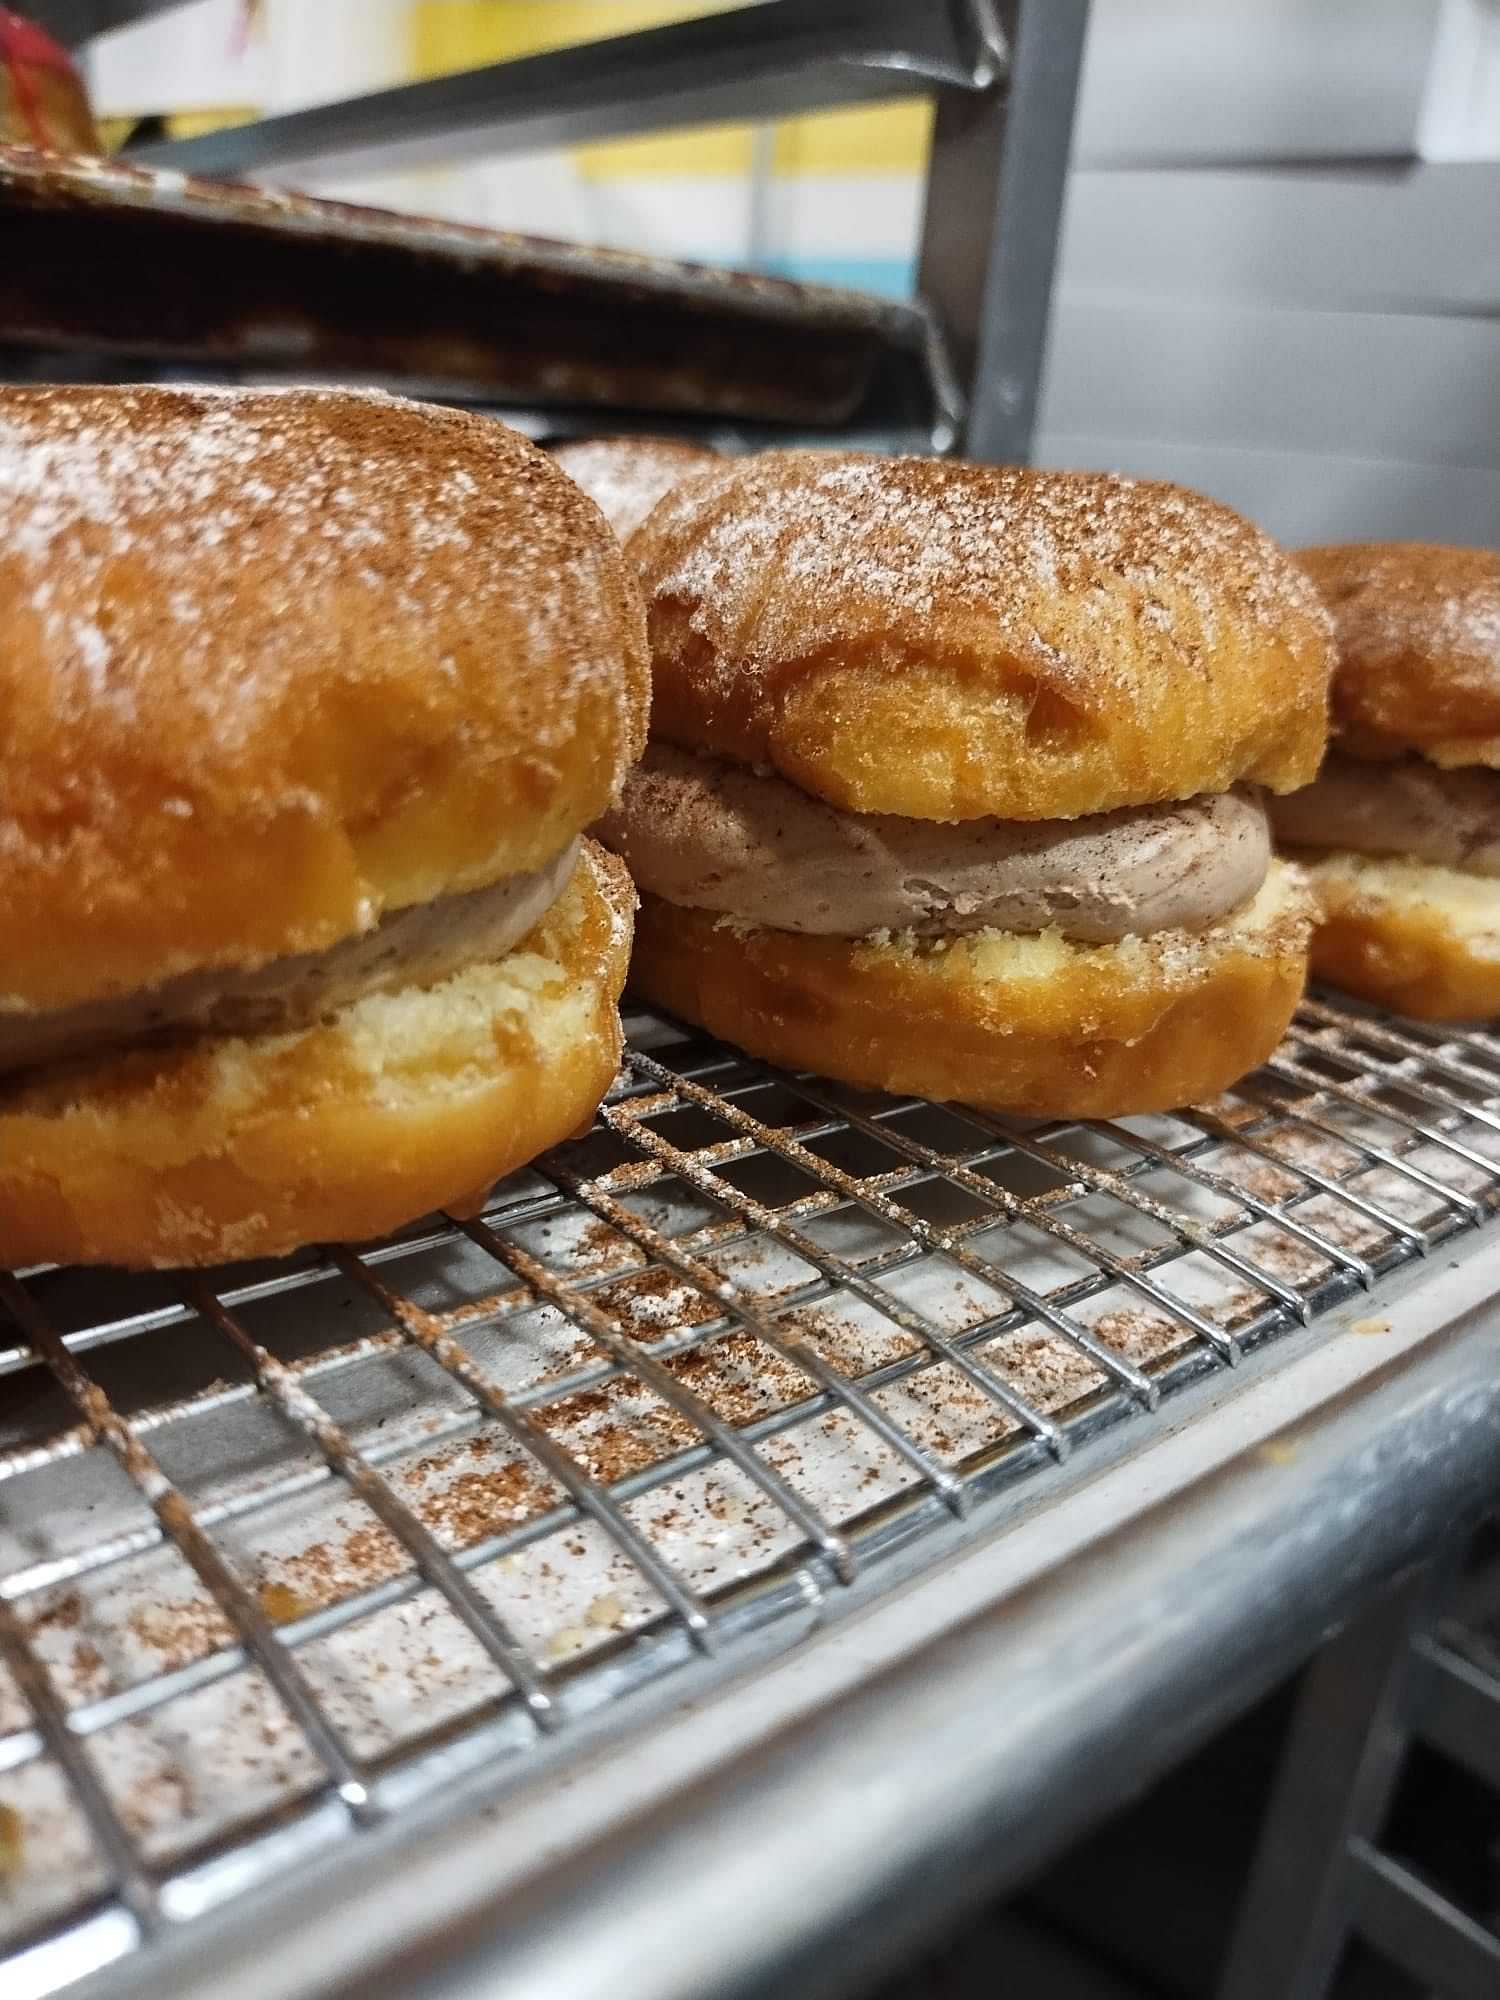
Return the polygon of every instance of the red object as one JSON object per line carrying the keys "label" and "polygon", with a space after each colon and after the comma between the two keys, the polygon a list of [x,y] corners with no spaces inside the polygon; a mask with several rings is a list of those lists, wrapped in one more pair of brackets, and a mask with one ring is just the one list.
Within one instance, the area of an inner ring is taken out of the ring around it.
{"label": "red object", "polygon": [[[41,147],[92,145],[92,119],[81,80],[67,52],[35,23],[6,8],[0,7],[0,75],[30,142]],[[51,87],[44,93],[38,86],[45,80]],[[62,121],[60,129],[55,122],[60,114]]]}
{"label": "red object", "polygon": [[22,64],[73,74],[73,66],[64,49],[34,23],[8,9],[0,8],[0,59],[9,65]]}

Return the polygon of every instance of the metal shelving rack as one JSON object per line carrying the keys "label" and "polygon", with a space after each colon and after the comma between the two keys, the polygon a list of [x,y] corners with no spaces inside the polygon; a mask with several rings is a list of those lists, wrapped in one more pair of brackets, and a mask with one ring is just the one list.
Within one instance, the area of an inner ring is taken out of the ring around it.
{"label": "metal shelving rack", "polygon": [[1500,1206],[1500,1037],[1404,1028],[1314,1000],[1273,1062],[1215,1107],[1171,1117],[1033,1128],[781,1075],[647,1015],[595,1132],[504,1184],[478,1221],[433,1221],[388,1244],[196,1279],[39,1271],[0,1282],[6,1424],[0,1467],[0,1753],[9,1808],[7,1992],[51,1992],[94,1963],[100,1992],[311,1994],[381,1976],[406,1993],[476,1954],[529,1990],[659,1995],[852,1964],[848,1920],[873,1952],[973,1884],[1032,1867],[1070,1828],[1244,1703],[1372,1588],[1493,1489],[1500,1392],[1489,1293],[1487,1226]]}
{"label": "metal shelving rack", "polygon": [[[511,1990],[614,2000],[843,1988],[974,1895],[1015,1880],[1246,1704],[1494,1495],[1500,1418],[1492,1228],[1500,1200],[1500,1035],[1430,1029],[1312,997],[1273,1062],[1217,1103],[1170,1117],[1032,1127],[780,1074],[650,1015],[633,1018],[628,1063],[592,1134],[502,1185],[477,1221],[433,1218],[391,1242],[188,1279],[35,1270],[0,1281],[0,1984],[22,1995],[466,1995],[503,1976]],[[939,101],[916,306],[908,313],[768,285],[744,303],[789,331],[837,328],[957,370],[940,441],[999,458],[1027,455],[1085,8],[1082,0],[774,0],[766,7],[152,151],[159,165],[225,172],[430,145],[518,143],[931,89]],[[57,186],[29,160],[8,168],[24,202],[104,228],[95,204],[293,243],[343,226],[346,245],[615,289],[623,310],[734,316],[733,281],[618,259],[614,271],[285,200],[269,222],[250,198],[176,181]],[[0,295],[55,308],[60,338],[98,334],[91,295],[5,292]],[[56,5],[52,23],[80,34],[147,8]]]}
{"label": "metal shelving rack", "polygon": [[[375,170],[737,118],[764,120],[798,111],[926,93],[937,106],[921,238],[918,289],[955,359],[962,395],[961,442],[974,457],[1024,461],[1029,454],[1088,0],[766,0],[766,4],[411,85],[187,140],[146,144],[128,157],[141,164],[201,175],[278,175],[315,161],[325,170]],[[86,31],[101,10],[72,0],[32,8],[64,33]],[[117,0],[105,10],[110,25],[156,7]]]}
{"label": "metal shelving rack", "polygon": [[1427,1857],[1396,1852],[1389,1827],[1399,1784],[1414,1747],[1429,1746],[1491,1794],[1500,1791],[1500,1651],[1497,1647],[1497,1574],[1493,1557],[1468,1562],[1461,1534],[1325,1646],[1304,1682],[1223,1977],[1218,2000],[1256,2000],[1271,1992],[1291,2000],[1321,2000],[1333,1987],[1345,1949],[1357,1938],[1407,1974],[1420,1989],[1453,2000],[1487,2000],[1500,1986],[1500,1944],[1493,1910],[1471,1910],[1423,1864]]}

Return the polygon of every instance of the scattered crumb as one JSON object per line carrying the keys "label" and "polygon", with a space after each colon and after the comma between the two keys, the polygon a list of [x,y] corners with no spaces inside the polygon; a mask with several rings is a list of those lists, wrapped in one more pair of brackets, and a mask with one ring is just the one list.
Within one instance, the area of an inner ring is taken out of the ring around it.
{"label": "scattered crumb", "polygon": [[128,1621],[136,1641],[158,1654],[162,1671],[175,1671],[237,1644],[236,1634],[212,1600],[205,1598],[168,1604],[144,1605],[132,1612]]}
{"label": "scattered crumb", "polygon": [[378,1521],[370,1520],[337,1542],[317,1541],[296,1555],[277,1559],[284,1575],[264,1577],[258,1592],[269,1617],[278,1615],[267,1603],[267,1593],[285,1593],[271,1599],[297,1607],[291,1615],[299,1618],[366,1591],[402,1573],[411,1566],[400,1544]]}
{"label": "scattered crumb", "polygon": [[560,1497],[558,1490],[541,1468],[519,1457],[505,1457],[493,1434],[486,1433],[420,1459],[404,1470],[400,1478],[410,1505],[422,1521],[450,1549],[466,1547],[514,1527],[548,1510]]}
{"label": "scattered crumb", "polygon": [[315,1608],[309,1601],[284,1583],[273,1581],[261,1584],[258,1594],[261,1609],[267,1617],[277,1624],[291,1623],[309,1614]]}
{"label": "scattered crumb", "polygon": [[0,1883],[19,1874],[23,1866],[24,1848],[24,1826],[20,1812],[11,1805],[0,1803]]}
{"label": "scattered crumb", "polygon": [[576,1625],[560,1629],[551,1635],[546,1644],[546,1652],[549,1658],[560,1659],[570,1657],[585,1649],[589,1643],[589,1633]]}
{"label": "scattered crumb", "polygon": [[1138,1368],[1192,1342],[1193,1336],[1188,1326],[1157,1313],[1129,1308],[1103,1313],[1089,1328],[1095,1336]]}
{"label": "scattered crumb", "polygon": [[75,1589],[56,1599],[34,1614],[28,1624],[33,1635],[48,1629],[74,1629],[79,1625],[83,1612],[82,1598]]}
{"label": "scattered crumb", "polygon": [[92,1692],[98,1692],[108,1684],[108,1676],[103,1655],[92,1641],[84,1639],[77,1642],[73,1650],[71,1665],[71,1675],[79,1686]]}
{"label": "scattered crumb", "polygon": [[[735,1213],[715,1219],[655,1162],[625,1161],[597,1185],[658,1190],[671,1240],[684,1256],[718,1264],[730,1289],[723,1298],[658,1263],[602,1219],[570,1205],[524,1224],[535,1255],[569,1281],[588,1279],[587,1296],[726,1424],[742,1430],[818,1397],[818,1382],[733,1318],[736,1306],[787,1343],[859,1381],[882,1414],[946,1466],[968,1469],[997,1459],[1021,1429],[1004,1405],[908,1330],[922,1322],[952,1339],[1008,1314],[1007,1258],[1020,1279],[1029,1247],[1002,1231],[991,1283],[953,1262],[958,1249],[875,1270],[888,1317]],[[507,1393],[525,1389],[528,1416],[602,1483],[653,1475],[618,1504],[674,1571],[698,1591],[731,1593],[795,1556],[802,1534],[771,1494],[704,1446],[700,1427],[633,1373],[614,1373],[586,1330],[517,1285],[422,1318],[433,1337],[477,1321],[497,1323],[471,1350]],[[336,1483],[285,1509],[223,1530],[278,1627],[342,1603],[352,1612],[297,1649],[316,1696],[361,1755],[392,1756],[506,1697],[506,1680],[357,1492]],[[502,1422],[446,1402],[399,1406],[379,1458],[383,1478],[447,1549],[476,1551],[516,1532],[517,1550],[467,1572],[540,1665],[609,1657],[624,1635],[667,1618],[660,1596],[599,1524],[577,1509]],[[320,1781],[316,1761],[270,1689],[241,1694],[254,1666],[200,1691],[175,1690],[157,1743],[144,1723],[98,1732],[128,1824],[145,1839],[176,1841],[186,1828],[218,1837],[253,1795],[272,1803]],[[1283,1162],[1262,1158],[1224,1131],[1202,1156],[1222,1182],[1224,1238],[1255,1271],[1301,1289],[1325,1283],[1332,1267],[1313,1245],[1231,1200],[1237,1188],[1274,1204],[1294,1200],[1296,1221],[1336,1249],[1374,1256],[1392,1232],[1307,1180],[1309,1167],[1402,1214],[1401,1200],[1361,1167],[1357,1140],[1274,1129],[1264,1142]],[[35,1592],[25,1614],[73,1702],[173,1669],[236,1643],[211,1598],[193,1599],[190,1576],[162,1590],[159,1566],[125,1609],[100,1586]],[[918,1484],[920,1475],[836,1402],[756,1439],[756,1454],[841,1528]],[[1033,1320],[973,1347],[973,1362],[1044,1413],[1071,1410],[1110,1382],[1085,1352]],[[1064,1297],[1070,1320],[1142,1368],[1155,1369],[1193,1340],[1186,1326],[1116,1285]],[[1201,1254],[1158,1282],[1208,1317],[1233,1327],[1265,1314],[1269,1296]],[[14,1908],[22,1868],[56,1870],[57,1843],[29,1799],[0,1807],[0,1900]],[[1216,1109],[1228,1124],[1266,1129],[1271,1110],[1226,1099]],[[1301,1456],[1296,1437],[1274,1437],[1255,1448],[1266,1466],[1289,1466]],[[1338,1319],[1354,1335],[1391,1334],[1393,1318]],[[693,1149],[700,1161],[740,1156],[741,1139]],[[549,1403],[564,1375],[593,1383]],[[522,1309],[531,1316],[511,1338],[497,1322]],[[629,1117],[650,1115],[653,1100],[638,1099]],[[393,1579],[388,1603],[367,1596]],[[682,1108],[669,1090],[656,1109]]]}
{"label": "scattered crumb", "polygon": [[632,1336],[649,1343],[723,1316],[723,1307],[688,1281],[663,1267],[656,1267],[609,1284],[596,1293],[596,1302]]}

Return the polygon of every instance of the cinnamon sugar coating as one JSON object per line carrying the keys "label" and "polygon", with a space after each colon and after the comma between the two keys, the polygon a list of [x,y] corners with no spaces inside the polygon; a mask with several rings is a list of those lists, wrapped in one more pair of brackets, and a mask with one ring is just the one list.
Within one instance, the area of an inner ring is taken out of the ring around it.
{"label": "cinnamon sugar coating", "polygon": [[1323,545],[1299,551],[1297,559],[1319,589],[1334,618],[1339,659],[1333,694],[1334,727],[1342,749],[1355,756],[1382,760],[1414,749],[1441,766],[1482,765],[1500,769],[1500,552],[1407,542]]}
{"label": "cinnamon sugar coating", "polygon": [[1306,577],[1275,544],[1230,509],[1169,483],[838,452],[772,452],[677,487],[662,500],[628,545],[647,596],[657,735],[777,772],[836,807],[940,820],[1061,818],[1225,790],[1245,779],[1288,791],[1312,779],[1325,746],[1330,623]]}
{"label": "cinnamon sugar coating", "polygon": [[608,803],[644,735],[646,680],[639,598],[599,514],[541,452],[497,421],[365,393],[75,387],[0,390],[0,1006],[47,1008],[128,992],[192,971],[323,950],[396,910],[544,866]]}
{"label": "cinnamon sugar coating", "polygon": [[722,463],[722,455],[709,446],[683,439],[652,435],[581,438],[553,447],[552,458],[592,498],[622,542],[639,527],[661,498],[686,477]]}

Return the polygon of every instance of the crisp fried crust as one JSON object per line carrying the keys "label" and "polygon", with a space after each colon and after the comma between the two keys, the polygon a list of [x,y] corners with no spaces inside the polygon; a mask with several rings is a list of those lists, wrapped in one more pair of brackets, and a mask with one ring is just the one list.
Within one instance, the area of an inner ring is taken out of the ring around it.
{"label": "crisp fried crust", "polygon": [[1414,543],[1364,543],[1304,548],[1297,558],[1320,590],[1334,617],[1339,658],[1333,690],[1333,715],[1340,748],[1355,756],[1386,759],[1414,749],[1442,767],[1480,764],[1500,769],[1500,552]]}
{"label": "crisp fried crust", "polygon": [[475,966],[431,988],[368,997],[304,1032],[198,1042],[84,1062],[0,1088],[0,1266],[45,1262],[193,1265],[280,1254],[311,1241],[373,1238],[435,1207],[462,1207],[495,1180],[588,1122],[615,1073],[621,1046],[617,1001],[629,956],[633,892],[621,863],[588,842],[563,897],[524,942],[499,963]]}
{"label": "crisp fried crust", "polygon": [[760,928],[743,928],[646,896],[642,902],[631,984],[648,999],[761,1057],[865,1085],[1033,1116],[1118,1115],[1177,1107],[1220,1091],[1272,1052],[1303,990],[1311,906],[1295,870],[1276,862],[1261,893],[1239,914],[1204,932],[1174,931],[1106,946],[1071,943],[1055,932],[1032,936],[990,931],[931,947],[905,938],[851,942]]}
{"label": "crisp fried crust", "polygon": [[1325,744],[1330,622],[1307,578],[1275,544],[1227,507],[1178,487],[1112,477],[830,452],[775,452],[685,481],[660,501],[627,546],[646,590],[654,681],[653,731],[672,743],[772,769],[835,807],[939,820],[1063,818],[1225,790],[1244,779],[1291,791],[1314,777]]}
{"label": "crisp fried crust", "polygon": [[1313,973],[1351,992],[1420,1019],[1457,1021],[1500,1014],[1500,881],[1426,863],[1332,852],[1316,856],[1300,854],[1323,914],[1312,944]]}
{"label": "crisp fried crust", "polygon": [[529,442],[492,419],[350,392],[68,387],[0,391],[0,1006],[46,1009],[131,993],[182,974],[324,950],[391,912],[546,866],[609,801],[643,740],[648,689],[640,597],[599,511]]}

